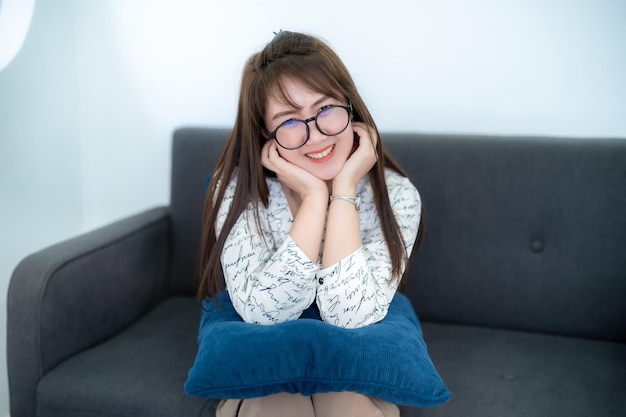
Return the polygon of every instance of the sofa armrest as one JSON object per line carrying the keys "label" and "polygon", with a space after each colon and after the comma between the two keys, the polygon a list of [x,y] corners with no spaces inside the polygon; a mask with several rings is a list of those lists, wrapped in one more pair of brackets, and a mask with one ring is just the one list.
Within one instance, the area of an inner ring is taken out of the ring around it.
{"label": "sofa armrest", "polygon": [[11,278],[8,294],[7,351],[9,381],[12,410],[31,410],[34,417],[38,380],[52,368],[69,357],[106,339],[134,321],[166,295],[169,269],[169,210],[166,206],[152,209],[58,244],[28,256],[17,266]]}

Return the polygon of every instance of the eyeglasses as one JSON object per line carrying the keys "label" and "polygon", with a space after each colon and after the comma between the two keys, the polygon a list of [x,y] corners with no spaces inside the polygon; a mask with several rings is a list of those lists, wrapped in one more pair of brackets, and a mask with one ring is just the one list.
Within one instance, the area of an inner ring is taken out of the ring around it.
{"label": "eyeglasses", "polygon": [[353,110],[352,104],[350,102],[348,106],[334,105],[323,106],[318,112],[316,116],[304,120],[296,119],[290,119],[282,123],[272,132],[267,132],[270,138],[276,140],[279,146],[285,149],[292,150],[303,147],[310,137],[310,132],[309,123],[314,120],[318,130],[323,134],[327,136],[335,136],[343,132],[347,127],[350,121],[350,116]]}

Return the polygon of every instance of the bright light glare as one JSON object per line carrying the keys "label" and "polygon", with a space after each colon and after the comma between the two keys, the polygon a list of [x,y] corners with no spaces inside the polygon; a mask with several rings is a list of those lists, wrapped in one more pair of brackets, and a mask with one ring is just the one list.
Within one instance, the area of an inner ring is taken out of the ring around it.
{"label": "bright light glare", "polygon": [[2,0],[0,3],[0,72],[9,65],[18,53],[22,46],[27,35],[32,18],[35,0]]}

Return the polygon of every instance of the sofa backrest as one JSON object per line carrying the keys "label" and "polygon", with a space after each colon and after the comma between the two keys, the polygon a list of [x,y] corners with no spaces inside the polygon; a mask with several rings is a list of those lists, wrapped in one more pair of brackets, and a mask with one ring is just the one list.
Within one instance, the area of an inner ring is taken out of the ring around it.
{"label": "sofa backrest", "polygon": [[[626,341],[626,158],[626,140],[409,134],[382,133],[382,141],[406,170],[421,194],[424,206],[425,231],[422,246],[412,261],[410,281],[406,290],[422,320],[489,326],[613,340]],[[198,248],[206,176],[211,173],[229,132],[223,129],[184,128],[174,132],[171,208],[173,245],[172,286],[179,292],[193,293],[192,277]]]}
{"label": "sofa backrest", "polygon": [[178,128],[173,134],[172,149],[171,181],[170,200],[171,224],[171,274],[170,285],[173,293],[191,294],[195,293],[197,287],[196,270],[196,261],[199,248],[206,188],[209,179],[223,149],[230,131],[226,129],[215,129],[196,127]]}

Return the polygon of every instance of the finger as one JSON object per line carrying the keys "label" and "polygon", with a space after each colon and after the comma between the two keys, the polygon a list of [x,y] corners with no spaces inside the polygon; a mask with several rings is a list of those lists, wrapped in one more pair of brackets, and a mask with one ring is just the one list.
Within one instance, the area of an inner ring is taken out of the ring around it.
{"label": "finger", "polygon": [[367,132],[367,134],[369,137],[370,141],[374,147],[375,149],[378,142],[378,136],[375,129],[371,126],[369,126],[364,123],[360,122],[359,125],[360,128]]}
{"label": "finger", "polygon": [[277,163],[281,163],[278,161],[282,160],[282,159],[279,153],[276,143],[272,140],[270,144],[268,147],[268,157],[272,163],[276,164]]}
{"label": "finger", "polygon": [[271,140],[268,140],[263,144],[261,152],[261,156],[267,156],[269,151],[269,147],[271,144]]}
{"label": "finger", "polygon": [[271,170],[275,172],[276,168],[274,163],[273,162],[271,157],[272,153],[272,141],[267,141],[264,145],[261,152],[261,162],[264,167]]}
{"label": "finger", "polygon": [[289,169],[289,165],[285,159],[280,155],[278,145],[272,140],[268,147],[268,151],[267,158],[268,168],[274,172],[278,175],[286,169]]}
{"label": "finger", "polygon": [[367,128],[364,124],[360,123],[357,125],[353,125],[353,129],[357,134],[360,138],[360,144],[359,148],[367,146],[366,144],[370,144],[372,150],[376,148],[375,135],[372,135],[371,130]]}
{"label": "finger", "polygon": [[378,136],[375,129],[372,127],[370,127],[369,130],[372,141],[374,148],[376,148],[379,140]]}

